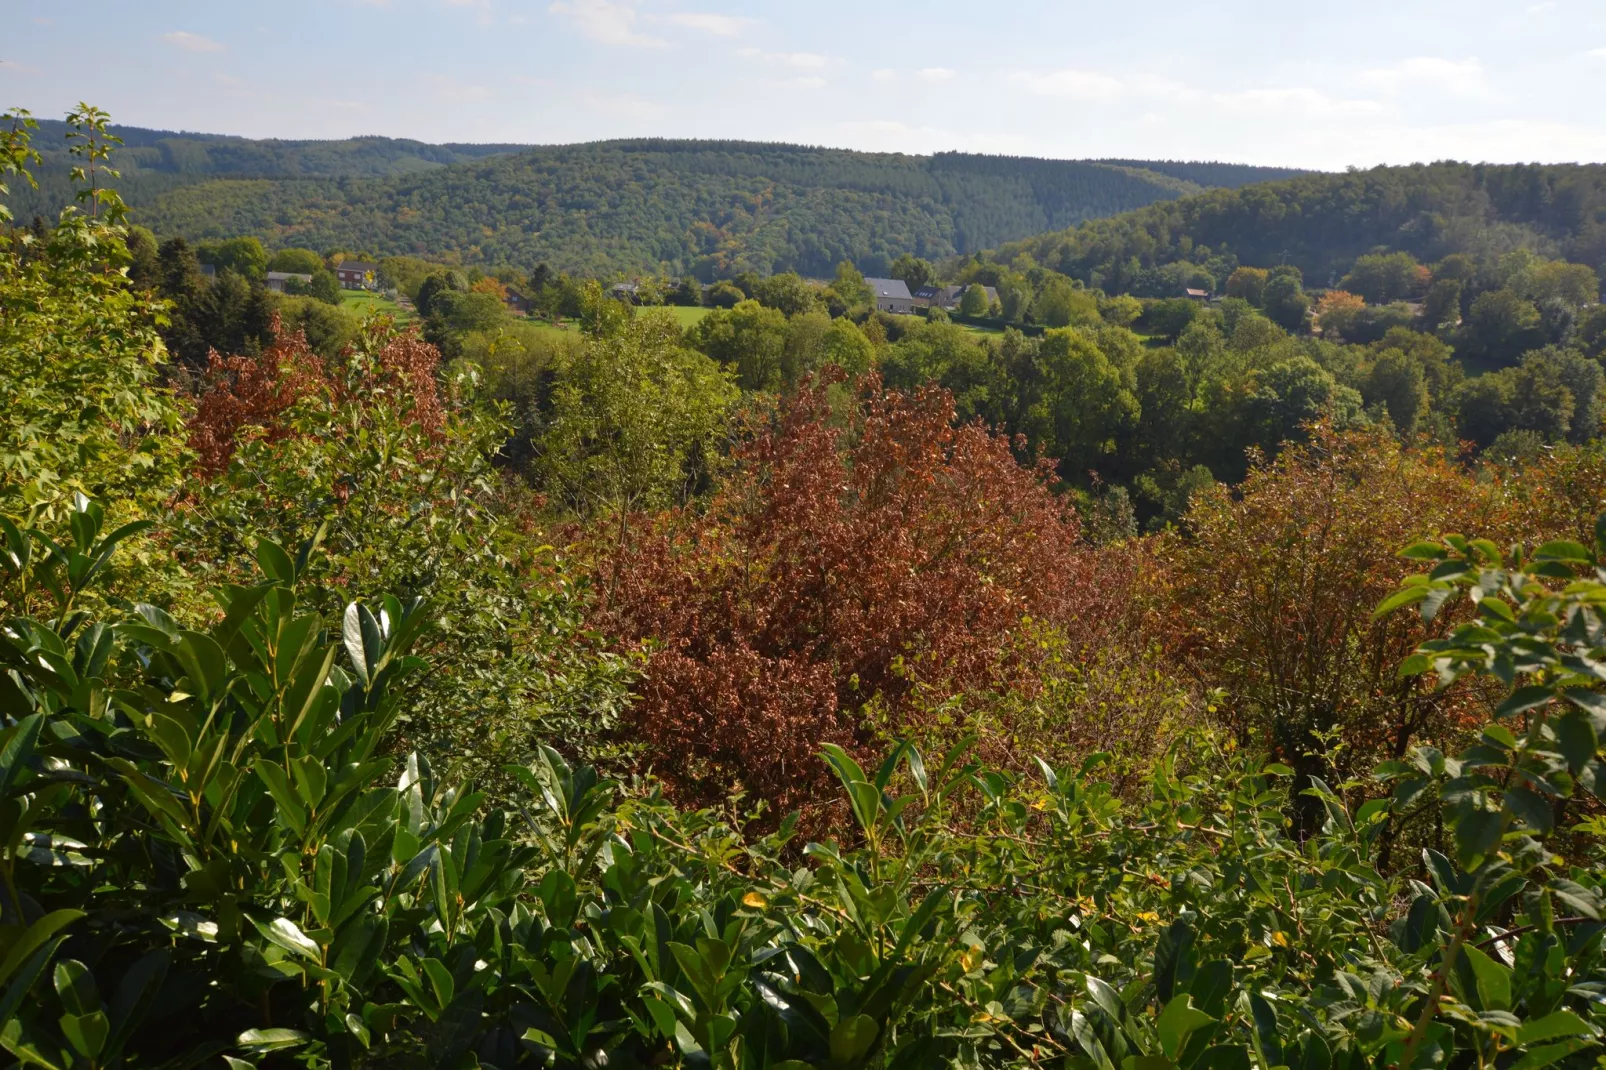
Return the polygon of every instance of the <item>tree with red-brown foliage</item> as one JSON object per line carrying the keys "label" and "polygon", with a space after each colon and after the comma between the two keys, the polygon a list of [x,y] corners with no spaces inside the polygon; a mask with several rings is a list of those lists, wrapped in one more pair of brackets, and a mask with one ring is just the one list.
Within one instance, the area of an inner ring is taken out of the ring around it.
{"label": "tree with red-brown foliage", "polygon": [[444,416],[436,380],[440,353],[413,333],[391,334],[385,325],[369,324],[359,345],[342,356],[343,369],[333,369],[309,345],[302,331],[284,333],[277,313],[272,322],[272,342],[255,356],[222,356],[213,350],[209,355],[207,384],[190,422],[190,447],[195,451],[202,471],[213,476],[226,470],[240,435],[248,430],[266,442],[276,442],[297,434],[328,434],[333,427],[293,419],[297,405],[313,399],[327,411],[365,411],[379,405],[398,410],[405,421],[433,441],[440,437]]}
{"label": "tree with red-brown foliage", "polygon": [[628,643],[651,641],[649,664],[627,727],[674,794],[689,801],[717,802],[737,786],[783,807],[807,806],[829,773],[817,757],[821,743],[863,747],[870,732],[859,710],[873,698],[898,716],[922,686],[963,688],[1001,684],[1021,663],[1004,652],[1011,632],[1027,617],[1062,618],[1102,597],[1090,584],[1091,557],[1072,509],[1052,492],[1050,464],[1022,468],[1006,440],[977,425],[954,427],[954,398],[934,386],[909,395],[885,390],[872,376],[847,403],[827,386],[809,385],[784,402],[737,452],[732,471],[704,509],[682,508],[646,525],[605,567],[615,582],[595,621],[601,630]]}

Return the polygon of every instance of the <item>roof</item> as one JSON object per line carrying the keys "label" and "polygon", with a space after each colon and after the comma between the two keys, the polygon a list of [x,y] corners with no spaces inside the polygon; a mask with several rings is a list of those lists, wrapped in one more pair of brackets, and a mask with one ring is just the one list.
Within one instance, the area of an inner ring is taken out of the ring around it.
{"label": "roof", "polygon": [[914,291],[913,296],[918,299],[932,299],[941,296],[945,289],[930,285],[927,285],[918,288]]}
{"label": "roof", "polygon": [[870,286],[875,296],[879,299],[896,299],[909,300],[913,299],[905,282],[899,279],[889,279],[865,278],[865,283]]}
{"label": "roof", "polygon": [[379,271],[379,265],[371,262],[359,261],[352,261],[348,260],[340,263],[337,268],[338,271],[375,272]]}
{"label": "roof", "polygon": [[300,273],[276,271],[269,271],[266,275],[267,281],[284,281],[295,280],[310,283],[313,277],[310,273]]}
{"label": "roof", "polygon": [[1209,298],[1209,291],[1200,289],[1188,288],[1184,290],[1185,296],[1195,298]]}

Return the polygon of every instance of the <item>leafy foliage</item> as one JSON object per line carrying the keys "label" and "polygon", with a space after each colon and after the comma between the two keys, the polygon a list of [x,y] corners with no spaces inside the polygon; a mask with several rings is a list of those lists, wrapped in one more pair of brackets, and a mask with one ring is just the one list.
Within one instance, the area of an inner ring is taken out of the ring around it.
{"label": "leafy foliage", "polygon": [[[170,486],[180,463],[180,405],[157,385],[166,357],[157,329],[160,310],[129,291],[123,273],[128,261],[116,199],[102,186],[89,202],[102,211],[94,217],[73,208],[42,240],[26,230],[0,234],[0,386],[7,400],[0,418],[0,513],[62,516],[75,493],[104,496],[148,510],[158,505],[144,488]],[[29,153],[26,135],[6,143],[5,168],[21,172]]]}
{"label": "leafy foliage", "polygon": [[[311,555],[260,544],[265,582],[221,591],[222,618],[206,633],[182,630],[150,606],[113,625],[69,614],[9,622],[0,638],[9,684],[0,748],[6,926],[0,951],[5,1048],[36,1066],[273,1058],[317,1067],[362,1062],[830,1067],[1029,1065],[1212,1067],[1456,1065],[1460,1057],[1573,1063],[1599,1053],[1602,920],[1598,839],[1591,831],[1574,866],[1539,848],[1553,812],[1544,799],[1602,783],[1593,674],[1580,678],[1606,582],[1562,583],[1595,558],[1582,545],[1553,544],[1501,571],[1493,545],[1456,538],[1407,551],[1441,566],[1392,601],[1437,602],[1457,588],[1484,590],[1479,618],[1426,648],[1415,667],[1547,679],[1515,691],[1501,713],[1528,721],[1523,740],[1497,722],[1458,760],[1429,750],[1383,770],[1396,794],[1353,808],[1321,780],[1309,789],[1326,818],[1303,843],[1288,837],[1286,774],[1201,738],[1156,766],[1148,800],[1125,805],[1095,779],[1100,759],[1024,778],[971,764],[955,749],[929,770],[918,750],[899,745],[872,774],[838,746],[823,752],[844,793],[858,846],[814,842],[788,858],[793,826],[744,842],[711,812],[683,813],[652,797],[617,802],[616,787],[548,752],[517,773],[533,804],[522,829],[474,793],[442,785],[417,755],[396,771],[378,745],[423,667],[408,651],[424,620],[415,605],[350,606],[338,641],[299,608],[293,587]],[[1449,850],[1427,849],[1419,879],[1388,875],[1368,863],[1393,820],[1442,796]],[[98,513],[85,507],[74,544],[46,558],[100,556]]]}
{"label": "leafy foliage", "polygon": [[870,738],[857,708],[874,698],[901,711],[917,682],[963,685],[1011,678],[1002,650],[1006,636],[1027,615],[1057,618],[1092,603],[1076,518],[1048,490],[1045,471],[1020,468],[1005,441],[972,424],[955,429],[952,398],[935,388],[909,395],[884,390],[871,378],[837,416],[825,386],[805,387],[737,452],[732,470],[704,509],[677,511],[635,537],[600,567],[615,583],[595,618],[600,629],[627,642],[654,641],[629,730],[681,798],[713,801],[724,797],[733,782],[786,808],[806,803],[817,791],[820,772],[810,759],[820,740],[858,749]]}

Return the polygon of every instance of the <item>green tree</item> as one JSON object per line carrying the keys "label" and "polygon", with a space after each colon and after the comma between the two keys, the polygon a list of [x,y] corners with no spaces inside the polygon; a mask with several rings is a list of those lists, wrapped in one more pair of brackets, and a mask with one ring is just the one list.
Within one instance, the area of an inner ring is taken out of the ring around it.
{"label": "green tree", "polygon": [[812,310],[818,306],[820,299],[817,289],[794,273],[784,273],[766,277],[755,286],[753,295],[763,306],[777,310],[788,316],[797,315]]}
{"label": "green tree", "polygon": [[987,313],[989,301],[985,288],[979,284],[973,283],[964,292],[959,305],[960,313],[967,316],[980,317]]}
{"label": "green tree", "polygon": [[1226,296],[1242,299],[1257,307],[1262,304],[1269,273],[1268,269],[1243,266],[1235,269],[1227,281]]}
{"label": "green tree", "polygon": [[845,308],[850,308],[870,302],[872,296],[869,286],[865,283],[863,274],[849,261],[843,260],[836,265],[834,280],[830,288],[835,292]]}
{"label": "green tree", "polygon": [[1408,252],[1395,252],[1386,254],[1370,254],[1358,258],[1348,274],[1340,283],[1343,289],[1359,295],[1370,305],[1383,305],[1416,296],[1429,281],[1430,275]]}
{"label": "green tree", "polygon": [[305,248],[288,248],[277,251],[267,262],[265,270],[306,274],[314,274],[327,268],[323,258],[313,251]]}
{"label": "green tree", "polygon": [[1141,322],[1148,330],[1172,342],[1177,341],[1188,327],[1200,315],[1196,302],[1183,298],[1171,298],[1152,302],[1148,307]]}
{"label": "green tree", "polygon": [[738,395],[728,375],[706,356],[684,347],[679,327],[669,313],[650,312],[635,316],[620,333],[591,340],[568,356],[558,371],[551,404],[534,445],[536,458],[533,471],[538,484],[575,513],[592,517],[611,517],[623,538],[630,513],[682,503],[697,489],[717,455],[726,418]]}
{"label": "green tree", "polygon": [[328,305],[340,305],[343,300],[342,290],[333,272],[321,266],[312,273],[312,279],[308,286],[308,295]]}
{"label": "green tree", "polygon": [[705,291],[704,300],[709,307],[720,309],[730,309],[747,297],[742,290],[729,281],[719,281]]}
{"label": "green tree", "polygon": [[[157,330],[162,307],[131,287],[121,271],[129,263],[115,198],[100,186],[102,213],[93,218],[73,208],[61,217],[38,249],[28,233],[0,233],[0,387],[7,401],[0,408],[0,515],[61,519],[77,494],[113,501],[128,520],[153,514],[176,488],[181,451],[179,402],[160,385],[167,354]],[[27,140],[0,143],[0,166],[17,174],[27,162]]]}
{"label": "green tree", "polygon": [[1534,304],[1508,289],[1499,289],[1482,293],[1473,301],[1469,312],[1457,336],[1457,351],[1483,367],[1497,369],[1515,364],[1522,354],[1541,345],[1542,337],[1539,311]]}
{"label": "green tree", "polygon": [[1373,364],[1362,389],[1362,397],[1366,404],[1382,406],[1401,435],[1410,436],[1415,433],[1430,404],[1430,397],[1422,365],[1402,351],[1390,349],[1379,355]]}
{"label": "green tree", "polygon": [[933,264],[927,260],[906,253],[899,256],[893,263],[890,269],[890,277],[904,281],[911,291],[934,283],[938,275]]}
{"label": "green tree", "polygon": [[786,316],[778,310],[765,307],[755,300],[744,300],[728,310],[717,310],[704,317],[688,334],[688,340],[699,350],[733,372],[742,389],[750,391],[774,391],[783,387],[783,367],[788,329]]}
{"label": "green tree", "polygon": [[1128,445],[1141,417],[1141,408],[1134,391],[1136,384],[1133,371],[1112,363],[1090,332],[1077,328],[1050,329],[1042,338],[1038,359],[1041,372],[1040,397],[1025,414],[1023,430],[1042,455],[1058,459],[1063,477],[1080,481]]}
{"label": "green tree", "polygon": [[1587,310],[1577,328],[1577,342],[1588,356],[1599,360],[1606,352],[1606,303]]}
{"label": "green tree", "polygon": [[1272,270],[1264,288],[1262,305],[1266,316],[1290,332],[1299,333],[1305,330],[1311,302],[1303,289],[1301,277],[1296,268],[1280,267]]}
{"label": "green tree", "polygon": [[267,269],[268,256],[261,242],[255,237],[249,236],[229,239],[213,245],[203,246],[199,253],[202,262],[215,266],[219,272],[231,271],[250,281],[261,281]]}
{"label": "green tree", "polygon": [[862,331],[851,321],[845,318],[838,318],[831,321],[831,325],[824,338],[824,364],[840,368],[852,376],[860,376],[874,370],[876,355],[874,347]]}
{"label": "green tree", "polygon": [[1062,276],[1054,275],[1045,280],[1038,288],[1031,307],[1031,314],[1034,320],[1049,327],[1058,327],[1090,325],[1099,321],[1097,299],[1090,292],[1078,288],[1068,279]]}

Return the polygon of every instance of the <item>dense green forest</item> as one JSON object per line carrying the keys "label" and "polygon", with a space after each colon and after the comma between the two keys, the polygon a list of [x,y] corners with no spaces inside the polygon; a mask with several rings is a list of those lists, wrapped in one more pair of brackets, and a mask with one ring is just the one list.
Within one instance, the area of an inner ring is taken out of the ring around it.
{"label": "dense green forest", "polygon": [[[845,258],[871,272],[904,251],[934,257],[966,252],[1223,184],[1235,185],[1293,174],[1287,169],[1223,165],[1165,165],[1165,172],[1145,170],[1142,162],[1053,161],[947,153],[928,158],[744,142],[643,140],[513,150],[513,146],[426,145],[377,137],[330,142],[262,141],[124,129],[123,190],[137,220],[161,234],[208,240],[254,234],[268,244],[369,250],[485,264],[542,262],[587,275],[645,271],[694,272],[708,279],[744,270],[826,275]],[[70,199],[60,141],[41,167],[40,187],[13,206],[18,217],[50,216]],[[50,145],[58,129],[42,129],[40,143]]]}
{"label": "dense green forest", "polygon": [[[898,276],[967,285],[958,314],[880,315],[851,262],[824,287],[789,274],[644,281],[631,301],[548,266],[486,270],[391,257],[380,272],[415,305],[418,329],[350,313],[341,293],[270,294],[266,265],[328,273],[318,251],[245,239],[195,243],[130,226],[103,114],[85,106],[68,118],[81,197],[51,224],[0,229],[0,775],[0,1048],[29,1067],[544,1068],[1242,1070],[1586,1070],[1606,1052],[1606,446],[1601,440],[1599,282],[1590,268],[1524,248],[1421,263],[1403,251],[1366,252],[1314,303],[1294,266],[1237,264],[1217,305],[1096,289],[1039,264],[898,256]],[[0,123],[0,209],[39,163],[26,121]],[[1487,445],[1458,434],[1466,419],[1507,422]],[[545,318],[509,311],[511,287]]]}
{"label": "dense green forest", "polygon": [[[239,178],[375,177],[420,172],[520,149],[517,145],[432,145],[404,139],[365,137],[334,141],[258,139],[118,126],[112,133],[123,141],[117,159],[120,190],[128,203],[149,203],[170,190],[222,177]],[[34,174],[35,184],[13,191],[11,210],[19,219],[28,220],[37,215],[50,219],[73,200],[65,124],[58,120],[41,120],[36,145],[42,159]]]}
{"label": "dense green forest", "polygon": [[1310,174],[1235,190],[1216,190],[1005,245],[994,256],[1005,263],[1025,256],[1097,288],[1141,293],[1156,284],[1155,268],[1182,263],[1203,266],[1222,283],[1236,264],[1298,267],[1313,285],[1335,284],[1357,257],[1382,249],[1408,252],[1426,263],[1459,253],[1486,259],[1523,248],[1600,268],[1606,265],[1606,165],[1478,165],[1449,162],[1348,172],[1340,175]]}

